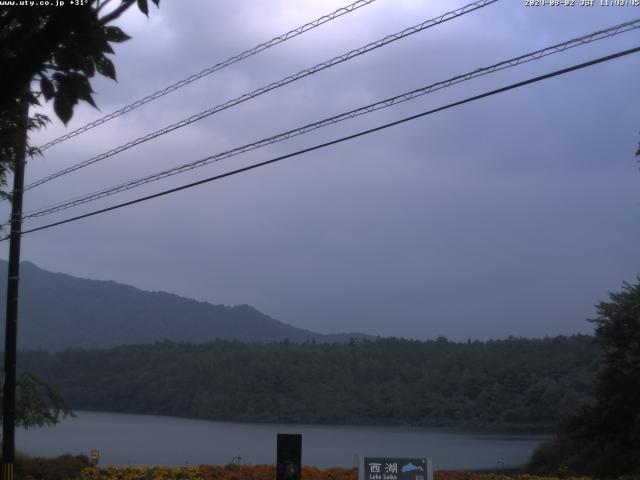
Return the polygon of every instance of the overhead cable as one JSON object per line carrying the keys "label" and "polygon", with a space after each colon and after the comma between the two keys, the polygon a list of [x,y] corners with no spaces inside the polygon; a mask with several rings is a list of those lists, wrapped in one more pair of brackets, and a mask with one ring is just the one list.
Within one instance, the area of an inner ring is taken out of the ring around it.
{"label": "overhead cable", "polygon": [[265,42],[216,64],[149,95],[66,134],[52,140],[38,148],[43,151],[57,144],[74,137],[96,127],[131,111],[147,103],[162,97],[213,73],[288,40],[328,22],[372,3],[377,0],[359,0],[351,4],[340,8],[330,13]]}
{"label": "overhead cable", "polygon": [[105,159],[148,141],[203,119],[221,111],[225,110],[253,98],[329,68],[411,35],[482,8],[488,5],[495,3],[500,0],[479,0],[465,6],[390,35],[369,44],[306,69],[231,100],[213,107],[156,131],[143,136],[77,164],[61,170],[25,186],[25,191],[43,184],[54,179]]}
{"label": "overhead cable", "polygon": [[[535,77],[455,102],[392,122],[388,123],[350,135],[300,150],[268,160],[194,182],[150,195],[66,219],[23,231],[22,235],[58,226],[122,208],[215,181],[290,158],[367,135],[448,109],[521,87],[564,74],[635,53],[640,52],[640,46],[613,54]],[[5,236],[0,241],[4,241],[10,237]]]}
{"label": "overhead cable", "polygon": [[92,201],[126,191],[154,181],[185,172],[275,143],[330,125],[402,103],[430,93],[462,82],[529,62],[578,46],[588,44],[602,39],[611,37],[640,27],[640,18],[576,38],[485,67],[481,68],[389,98],[275,135],[220,153],[114,186],[45,207],[38,208],[25,213],[23,219],[40,217],[51,214]]}

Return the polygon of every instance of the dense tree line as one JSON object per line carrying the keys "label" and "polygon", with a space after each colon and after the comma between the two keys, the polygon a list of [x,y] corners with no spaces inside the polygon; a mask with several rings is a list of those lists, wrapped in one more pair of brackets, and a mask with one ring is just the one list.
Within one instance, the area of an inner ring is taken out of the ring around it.
{"label": "dense tree line", "polygon": [[569,411],[563,416],[557,436],[554,440],[540,446],[534,454],[530,466],[530,470],[542,473],[590,475],[601,477],[610,477],[622,475],[634,475],[634,479],[640,477],[640,276],[634,285],[625,283],[621,292],[611,293],[609,301],[600,302],[597,306],[598,317],[592,320],[596,325],[596,340],[600,350],[601,364],[594,381],[593,399]]}
{"label": "dense tree line", "polygon": [[425,342],[396,339],[384,339],[337,344],[293,343],[254,344],[220,341],[199,345],[169,342],[102,349],[73,349],[55,353],[40,351],[22,352],[18,366],[40,376],[57,388],[73,409],[167,415],[212,419],[259,422],[297,422],[324,423],[495,426],[514,425],[547,428],[556,424],[563,410],[591,395],[591,383],[598,361],[592,336],[573,336],[533,340],[512,338],[498,341],[454,343],[442,338]]}

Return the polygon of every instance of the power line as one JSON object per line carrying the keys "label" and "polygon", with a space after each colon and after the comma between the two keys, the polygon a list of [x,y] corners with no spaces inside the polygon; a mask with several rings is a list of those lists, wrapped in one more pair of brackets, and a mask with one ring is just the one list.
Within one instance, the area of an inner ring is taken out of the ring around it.
{"label": "power line", "polygon": [[155,100],[213,73],[265,50],[288,40],[328,22],[372,3],[377,0],[359,0],[351,4],[340,8],[330,13],[294,29],[286,33],[229,58],[162,89],[132,103],[64,135],[52,140],[38,148],[43,151],[57,144],[74,137],[96,127],[131,111],[151,101]]}
{"label": "power line", "polygon": [[398,95],[285,132],[272,136],[217,154],[111,187],[75,198],[57,203],[53,205],[32,210],[24,215],[24,219],[41,217],[138,187],[142,185],[197,168],[306,133],[330,125],[402,103],[444,88],[478,77],[499,71],[542,58],[574,47],[591,43],[602,39],[611,37],[640,27],[640,18],[635,20],[627,22],[595,32],[485,67]]}
{"label": "power line", "polygon": [[[23,231],[22,235],[58,226],[146,201],[231,176],[297,156],[360,137],[458,106],[521,87],[564,74],[628,55],[639,52],[640,46],[613,54],[552,72],[474,96],[392,122],[388,123],[366,130],[271,159],[191,183],[109,207],[101,209],[31,229]],[[10,237],[3,237],[0,241],[4,241]]]}
{"label": "power line", "polygon": [[492,4],[500,0],[479,0],[419,24],[405,29],[397,33],[389,35],[379,40],[301,71],[236,98],[208,109],[178,122],[146,135],[72,166],[59,171],[25,186],[25,190],[28,190],[59,177],[122,152],[140,144],[190,124],[268,92],[346,61],[374,50],[398,40]]}

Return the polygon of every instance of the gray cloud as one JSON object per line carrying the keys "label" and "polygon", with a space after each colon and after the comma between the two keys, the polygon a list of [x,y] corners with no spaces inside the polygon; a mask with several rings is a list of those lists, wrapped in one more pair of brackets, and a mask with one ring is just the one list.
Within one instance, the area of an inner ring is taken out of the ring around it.
{"label": "gray cloud", "polygon": [[[640,272],[637,244],[640,225],[639,172],[633,156],[638,138],[637,55],[460,107],[367,137],[252,172],[116,212],[24,237],[23,257],[49,269],[92,278],[114,279],[148,289],[164,290],[217,303],[248,303],[283,321],[324,332],[353,330],[421,338],[445,335],[458,339],[587,332],[592,328],[584,319],[594,314],[593,304]],[[77,195],[204,156],[389,96],[633,18],[637,9],[595,7],[529,8],[508,0],[414,36],[226,111],[28,193],[27,209]],[[97,81],[98,101],[104,113],[340,6],[340,2],[191,2],[166,2],[147,19],[132,11],[122,23],[133,38],[116,51],[119,83]],[[32,180],[326,59],[441,13],[442,4],[381,1],[210,77],[78,138],[49,150],[44,158],[30,161],[28,175]],[[533,76],[639,44],[640,35],[634,32],[432,94],[419,100],[214,165],[117,197],[128,199],[302,148]],[[82,106],[68,128],[78,127],[99,114]],[[55,122],[35,143],[66,132]],[[77,209],[81,212],[114,203],[116,198]]]}

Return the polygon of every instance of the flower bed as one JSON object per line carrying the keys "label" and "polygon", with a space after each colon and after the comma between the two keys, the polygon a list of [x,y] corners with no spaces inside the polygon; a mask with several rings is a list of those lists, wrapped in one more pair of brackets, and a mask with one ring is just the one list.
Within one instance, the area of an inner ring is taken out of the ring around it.
{"label": "flower bed", "polygon": [[[253,466],[233,465],[226,466],[170,467],[109,467],[105,468],[95,467],[86,468],[81,472],[80,480],[276,480],[276,474],[275,465],[257,465]],[[520,474],[516,475],[504,474],[478,473],[459,471],[435,471],[433,480],[596,480],[586,477],[548,477]],[[353,469],[337,468],[321,469],[314,467],[304,467],[302,471],[302,480],[357,480],[357,471]],[[620,480],[633,480],[630,476]]]}
{"label": "flower bed", "polygon": [[[86,468],[82,471],[80,480],[275,480],[276,476],[275,466],[267,465],[244,466],[240,465],[229,465],[225,466],[173,467],[109,467],[105,468],[95,467]],[[321,469],[314,467],[304,467],[302,471],[302,479],[307,480],[357,480],[356,470],[352,469],[338,468]]]}

